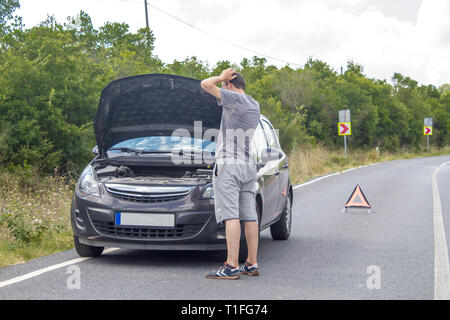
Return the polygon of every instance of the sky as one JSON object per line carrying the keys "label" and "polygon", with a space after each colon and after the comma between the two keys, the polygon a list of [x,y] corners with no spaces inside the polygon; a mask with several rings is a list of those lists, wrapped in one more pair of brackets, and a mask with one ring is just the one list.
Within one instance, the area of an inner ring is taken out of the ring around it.
{"label": "sky", "polygon": [[[393,74],[398,72],[417,80],[419,84],[439,86],[450,81],[450,0],[220,0],[148,0],[149,24],[156,38],[154,54],[167,63],[195,56],[212,67],[220,60],[228,60],[237,64],[244,58],[250,58],[255,55],[267,56],[267,63],[282,67],[288,63],[294,68],[303,66],[310,57],[324,61],[337,71],[346,66],[349,60],[362,65],[367,77],[391,81]],[[54,15],[58,22],[65,22],[68,16],[76,16],[81,9],[89,14],[95,27],[100,27],[106,22],[126,22],[133,32],[145,25],[144,0],[20,0],[21,8],[14,13],[21,16],[27,29],[46,19],[47,14]],[[195,29],[173,18],[174,17],[193,25]],[[171,15],[164,14],[161,10]]]}

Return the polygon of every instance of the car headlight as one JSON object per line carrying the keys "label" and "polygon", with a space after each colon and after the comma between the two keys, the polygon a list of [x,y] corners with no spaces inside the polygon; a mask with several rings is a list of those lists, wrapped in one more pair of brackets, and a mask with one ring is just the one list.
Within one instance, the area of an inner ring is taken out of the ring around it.
{"label": "car headlight", "polygon": [[99,185],[95,177],[92,166],[88,165],[83,171],[80,176],[77,186],[77,190],[79,195],[83,197],[90,195],[99,197]]}
{"label": "car headlight", "polygon": [[214,197],[214,191],[211,183],[204,188],[204,189],[202,193],[201,198],[206,199],[213,199]]}

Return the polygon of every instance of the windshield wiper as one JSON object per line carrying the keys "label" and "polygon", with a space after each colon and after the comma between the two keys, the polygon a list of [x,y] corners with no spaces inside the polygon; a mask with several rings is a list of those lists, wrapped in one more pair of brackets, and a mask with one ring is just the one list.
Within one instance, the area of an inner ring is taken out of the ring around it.
{"label": "windshield wiper", "polygon": [[108,149],[108,153],[109,151],[118,150],[122,152],[125,152],[137,154],[141,154],[142,150],[132,148],[124,147],[114,147],[116,148],[112,148]]}
{"label": "windshield wiper", "polygon": [[125,147],[114,147],[116,148],[111,148],[107,151],[118,150],[124,152],[132,153],[136,155],[144,154],[161,153],[169,153],[172,151],[164,150],[149,150],[137,149]]}
{"label": "windshield wiper", "polygon": [[215,155],[215,151],[212,151],[204,149],[196,149],[190,148],[192,149],[182,149],[178,150],[178,152],[180,155],[183,154],[190,154],[190,155],[198,153],[204,154],[205,153],[209,153],[213,156]]}

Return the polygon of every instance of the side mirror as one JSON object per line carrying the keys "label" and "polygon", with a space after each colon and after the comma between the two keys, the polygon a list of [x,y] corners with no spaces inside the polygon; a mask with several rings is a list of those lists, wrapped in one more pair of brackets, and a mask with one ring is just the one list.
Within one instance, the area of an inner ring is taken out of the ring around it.
{"label": "side mirror", "polygon": [[281,159],[283,156],[283,155],[282,151],[276,148],[275,148],[267,147],[269,148],[264,148],[261,155],[261,160],[265,163],[272,161]]}
{"label": "side mirror", "polygon": [[94,155],[94,156],[98,156],[99,155],[98,146],[97,145],[93,147],[92,152]]}

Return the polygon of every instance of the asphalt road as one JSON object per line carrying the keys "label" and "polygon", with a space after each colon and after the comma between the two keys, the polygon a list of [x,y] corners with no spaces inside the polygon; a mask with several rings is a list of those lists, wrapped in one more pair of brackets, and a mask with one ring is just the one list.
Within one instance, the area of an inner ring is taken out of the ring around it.
{"label": "asphalt road", "polygon": [[[36,259],[23,264],[0,269],[0,299],[234,299],[429,299],[450,297],[448,266],[448,242],[443,236],[450,234],[450,164],[439,166],[450,161],[449,156],[381,163],[333,175],[297,187],[294,192],[293,222],[291,237],[286,241],[273,241],[267,228],[261,235],[259,259],[261,276],[257,277],[244,276],[235,281],[205,279],[204,274],[223,263],[222,255],[212,252],[162,252],[119,250],[107,253],[98,258],[81,260],[74,250]],[[356,184],[360,185],[375,212],[368,215],[367,210],[353,209],[346,214],[341,212]],[[433,175],[435,173],[436,185],[433,190]],[[443,217],[443,223],[439,224],[439,217]],[[441,214],[437,211],[439,203]]]}

